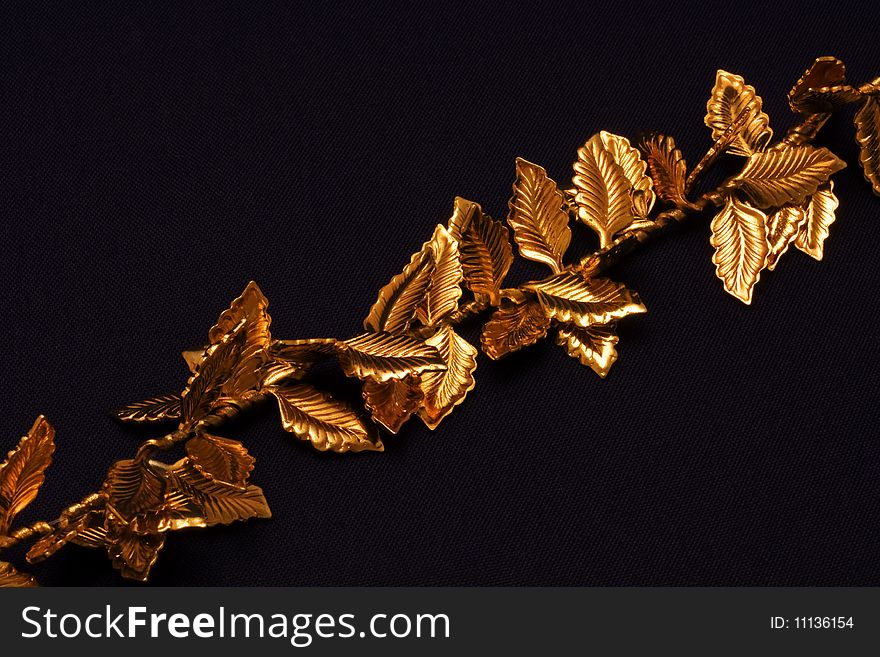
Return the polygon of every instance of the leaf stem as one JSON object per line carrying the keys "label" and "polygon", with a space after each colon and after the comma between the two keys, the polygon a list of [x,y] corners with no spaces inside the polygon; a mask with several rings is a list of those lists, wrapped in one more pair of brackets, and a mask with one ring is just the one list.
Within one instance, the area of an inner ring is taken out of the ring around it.
{"label": "leaf stem", "polygon": [[[700,214],[709,207],[719,207],[724,204],[725,197],[721,187],[705,193],[694,202],[685,207],[668,209],[660,212],[653,220],[635,230],[623,233],[605,247],[583,256],[578,262],[566,267],[566,272],[577,272],[589,277],[601,274],[615,265],[643,244],[672,227]],[[747,110],[743,110],[728,130],[718,138],[688,177],[686,189],[690,189],[696,181],[718,158],[725,148],[737,135],[738,131],[751,115]],[[830,113],[809,115],[789,130],[781,143],[794,146],[807,144],[813,140],[830,117]],[[448,316],[445,321],[455,326],[478,316],[491,306],[485,301],[479,299],[463,304],[459,309]],[[429,337],[435,329],[423,327],[413,332],[416,337]],[[520,295],[519,287],[501,291],[501,297]],[[572,192],[566,189],[568,199]]]}
{"label": "leaf stem", "polygon": [[708,169],[739,134],[751,115],[751,112],[747,106],[736,118],[720,137],[716,140],[712,146],[693,169],[685,182],[684,193],[686,197],[692,190],[697,181],[704,171]]}
{"label": "leaf stem", "polygon": [[21,527],[11,532],[3,546],[6,548],[14,546],[25,540],[35,537],[41,537],[49,534],[60,526],[65,528],[69,523],[69,519],[104,503],[105,498],[103,493],[92,493],[79,502],[73,504],[63,510],[57,519],[49,521],[37,521],[29,525]]}
{"label": "leaf stem", "polygon": [[[492,306],[487,298],[476,298],[461,305],[454,311],[444,318],[443,322],[454,326],[458,326],[478,316]],[[412,331],[411,335],[420,339],[428,338],[436,332],[436,327],[430,326],[422,326]]]}

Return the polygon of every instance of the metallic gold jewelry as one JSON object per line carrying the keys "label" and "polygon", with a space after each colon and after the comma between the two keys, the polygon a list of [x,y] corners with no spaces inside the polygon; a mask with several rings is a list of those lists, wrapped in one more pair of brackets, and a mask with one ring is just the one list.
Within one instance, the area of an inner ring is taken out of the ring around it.
{"label": "metallic gold jewelry", "polygon": [[[484,212],[478,204],[457,197],[452,215],[379,293],[364,321],[365,333],[347,340],[331,338],[280,340],[271,337],[267,300],[252,282],[209,330],[206,347],[182,352],[191,374],[182,392],[143,400],[117,411],[119,421],[143,423],[177,422],[175,431],[143,443],[133,458],[113,464],[100,490],[64,510],[56,520],[12,529],[14,517],[35,498],[54,451],[54,429],[41,416],[0,468],[0,549],[36,538],[26,555],[31,564],[48,558],[68,542],[106,550],[114,567],[127,579],[146,580],[170,532],[271,516],[263,491],[249,482],[254,460],[240,441],[215,434],[224,422],[262,399],[275,399],[284,429],[319,450],[339,452],[383,451],[379,427],[394,435],[414,415],[434,430],[474,388],[478,349],[455,332],[459,324],[490,312],[480,337],[481,350],[493,360],[534,344],[554,330],[556,342],[572,357],[605,378],[617,358],[616,322],[647,310],[636,292],[602,275],[620,259],[668,226],[711,211],[712,262],[726,292],[749,304],[762,271],[772,271],[791,246],[820,261],[838,203],[830,176],[846,165],[828,149],[810,144],[834,111],[858,103],[855,123],[861,166],[875,193],[880,194],[880,78],[855,88],[846,82],[844,64],[834,57],[819,57],[788,93],[789,104],[802,120],[776,143],[760,97],[740,76],[718,70],[704,116],[714,143],[691,172],[671,135],[650,135],[635,147],[625,138],[605,132],[594,135],[578,150],[571,189],[560,189],[541,166],[518,158],[507,220],[521,256],[547,266],[547,277],[512,288],[501,287],[514,258],[509,228]],[[363,381],[364,414],[305,381],[311,366],[324,359],[336,359],[346,375]],[[692,196],[698,179],[723,153],[741,159],[742,169],[713,190]],[[601,248],[576,260],[566,258],[573,220],[582,222],[597,233]],[[0,560],[0,586],[35,586],[35,579]],[[158,460],[160,452],[182,444],[187,455],[173,464]]]}

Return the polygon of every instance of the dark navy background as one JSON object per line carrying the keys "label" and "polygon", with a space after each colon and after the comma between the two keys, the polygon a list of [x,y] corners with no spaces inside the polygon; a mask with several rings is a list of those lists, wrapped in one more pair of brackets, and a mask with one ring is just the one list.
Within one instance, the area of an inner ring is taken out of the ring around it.
{"label": "dark navy background", "polygon": [[[253,278],[271,301],[276,337],[353,336],[379,290],[448,216],[456,194],[479,202],[495,216],[505,215],[517,155],[542,164],[564,185],[578,146],[600,128],[629,136],[651,129],[673,133],[692,165],[711,143],[702,119],[717,67],[740,73],[759,90],[778,135],[794,122],[784,95],[817,55],[836,54],[858,84],[880,74],[877,6],[782,1],[757,5],[624,3],[477,7],[304,3],[157,6],[153,3],[6,5],[0,17],[0,346],[0,442],[10,448],[41,411],[58,427],[58,450],[43,493],[26,518],[48,517],[100,485],[107,467],[151,434],[116,425],[107,413],[118,404],[181,387],[188,375],[179,350],[202,343],[217,315]],[[433,433],[414,421],[379,454],[320,455],[282,431],[271,407],[227,428],[259,459],[253,480],[264,487],[276,518],[172,536],[153,573],[154,584],[219,585],[769,585],[880,585],[877,297],[880,287],[880,203],[861,175],[848,111],[828,126],[821,139],[851,165],[834,179],[841,206],[821,264],[795,251],[761,279],[750,308],[724,293],[712,267],[707,217],[645,248],[612,274],[639,292],[650,311],[621,325],[620,360],[604,382],[549,341],[501,363],[480,359],[475,392]],[[104,553],[71,547],[34,571],[45,584],[118,584]],[[342,396],[357,397],[357,387],[329,369],[317,378]],[[582,252],[594,244],[578,229],[573,249]],[[518,266],[513,281],[537,274],[539,267]]]}

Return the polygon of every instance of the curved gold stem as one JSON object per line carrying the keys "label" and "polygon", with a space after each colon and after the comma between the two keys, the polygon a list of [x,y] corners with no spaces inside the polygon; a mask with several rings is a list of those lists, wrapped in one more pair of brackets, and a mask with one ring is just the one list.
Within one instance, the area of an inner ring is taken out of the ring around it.
{"label": "curved gold stem", "polygon": [[[278,400],[284,428],[325,451],[382,451],[382,443],[350,407],[299,381],[319,359],[335,356],[347,375],[364,379],[363,395],[374,421],[393,433],[416,412],[432,430],[474,386],[477,350],[451,329],[495,309],[482,335],[483,351],[494,359],[545,337],[551,325],[558,327],[557,342],[604,378],[616,357],[615,318],[646,310],[636,294],[599,276],[652,239],[713,207],[725,207],[712,221],[715,251],[745,240],[762,248],[720,256],[729,262],[737,260],[752,278],[747,290],[725,288],[748,304],[758,273],[795,240],[799,226],[791,219],[790,231],[775,230],[771,246],[769,231],[813,196],[815,232],[827,231],[837,203],[828,177],[845,164],[825,149],[808,147],[837,109],[859,101],[870,116],[856,119],[866,175],[880,194],[877,105],[878,80],[856,89],[845,84],[812,86],[811,68],[789,94],[789,103],[803,118],[775,145],[759,96],[737,76],[720,71],[706,119],[715,140],[687,177],[684,158],[670,136],[656,135],[640,146],[652,166],[649,178],[639,152],[625,138],[605,133],[595,134],[579,152],[574,190],[560,190],[543,168],[519,159],[508,219],[522,256],[549,265],[553,274],[542,280],[499,290],[514,257],[506,228],[472,203],[459,198],[448,229],[438,226],[432,239],[383,290],[365,323],[368,333],[351,339],[271,340],[267,301],[253,281],[211,329],[207,348],[184,353],[193,375],[183,393],[154,397],[129,406],[119,418],[131,421],[180,420],[178,430],[140,443],[134,459],[116,462],[101,490],[66,508],[56,520],[35,522],[7,533],[12,517],[0,518],[0,547],[9,547],[30,539],[39,539],[26,558],[35,562],[47,558],[98,515],[105,533],[137,518],[144,525],[137,532],[113,534],[107,550],[125,577],[145,580],[168,531],[271,516],[261,490],[247,482],[254,462],[241,442],[208,434],[270,396]],[[747,195],[745,175],[763,164],[792,179],[791,167],[812,165],[811,186],[780,192],[777,185],[765,184],[752,192],[755,208],[738,202],[734,190]],[[725,152],[746,158],[743,171],[692,201],[689,197],[698,180]],[[562,261],[571,238],[570,222],[575,216],[596,231],[603,246],[566,265]],[[41,465],[36,489],[52,456],[54,430],[40,417],[28,437]],[[596,214],[580,195],[602,199],[612,184],[626,206],[622,224],[617,213]],[[620,312],[575,310],[564,302],[581,302],[585,292],[618,296]],[[173,483],[175,493],[191,507],[186,518],[160,516]],[[614,178],[599,185],[583,174],[597,170],[599,157],[616,162]],[[716,222],[724,223],[735,208],[743,207],[733,239],[716,239]],[[153,455],[188,442],[186,457],[173,466],[152,461]],[[844,70],[840,61],[820,57],[818,74]],[[797,247],[820,259],[823,236],[814,244],[797,242]],[[739,106],[723,100],[726,87],[744,95]],[[141,481],[143,496],[132,504],[129,482]],[[474,299],[460,303],[461,285],[474,292]],[[397,312],[394,305],[404,292],[407,311]],[[447,375],[455,382],[455,395],[445,392]],[[517,335],[517,344],[503,343],[504,332]],[[584,340],[590,340],[591,361],[585,360]],[[649,216],[657,198],[667,206]],[[742,252],[760,252],[760,258],[740,258]]]}
{"label": "curved gold stem", "polygon": [[[725,201],[720,187],[705,193],[695,201],[686,206],[662,211],[649,223],[619,236],[609,244],[580,258],[578,262],[566,267],[566,271],[578,272],[586,276],[594,276],[605,272],[639,247],[670,228],[700,214],[710,206],[721,207]],[[732,126],[717,140],[688,177],[686,189],[690,189],[699,177],[715,163],[725,147],[736,132],[749,117],[747,112],[743,111]],[[803,145],[813,141],[831,116],[831,112],[808,116],[789,130],[783,142],[789,145]],[[445,320],[455,326],[477,317],[492,306],[485,299],[474,299],[462,305]],[[521,293],[519,288],[502,289],[500,297],[511,297]],[[419,328],[413,335],[423,338],[431,335],[434,328]]]}

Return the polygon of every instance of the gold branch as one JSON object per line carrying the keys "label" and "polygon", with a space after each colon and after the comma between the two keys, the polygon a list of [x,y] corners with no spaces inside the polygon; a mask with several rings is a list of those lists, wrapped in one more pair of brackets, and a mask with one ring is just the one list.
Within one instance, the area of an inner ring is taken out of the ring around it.
{"label": "gold branch", "polygon": [[[177,424],[177,428],[142,443],[133,458],[113,463],[100,489],[62,511],[57,519],[13,528],[14,519],[36,497],[54,453],[55,430],[41,415],[0,467],[0,550],[33,539],[26,559],[33,564],[48,558],[68,543],[104,550],[122,577],[146,581],[170,532],[272,516],[262,490],[249,481],[256,461],[238,439],[216,435],[232,419],[267,399],[277,402],[282,428],[316,449],[341,453],[384,450],[382,431],[394,434],[414,416],[434,430],[475,387],[478,349],[455,331],[463,323],[487,317],[479,346],[493,360],[530,346],[552,334],[565,353],[605,378],[618,358],[616,323],[647,310],[637,292],[603,275],[642,245],[688,219],[711,216],[712,263],[727,293],[748,304],[761,274],[775,269],[783,255],[796,249],[820,260],[838,205],[830,177],[845,164],[831,152],[811,144],[831,115],[845,105],[859,104],[855,125],[865,177],[880,195],[880,78],[861,85],[848,85],[840,59],[817,58],[788,93],[789,105],[801,118],[776,144],[758,93],[738,75],[719,70],[707,104],[706,122],[713,142],[691,173],[672,135],[651,135],[636,148],[624,137],[600,131],[584,143],[573,166],[572,188],[560,189],[540,165],[517,158],[506,224],[486,214],[478,204],[456,197],[451,215],[379,292],[364,321],[365,333],[351,338],[273,339],[267,300],[254,282],[220,314],[203,347],[182,351],[189,373],[182,390],[133,403],[117,411],[120,422]],[[336,360],[345,374],[362,382],[364,408],[336,399],[308,382],[311,368],[323,360]],[[739,158],[741,171],[695,199],[689,197],[699,178],[722,157]],[[521,256],[550,268],[545,278],[506,288],[502,285],[514,259],[514,243]],[[601,248],[579,256],[569,253],[572,222],[581,222],[595,232]],[[0,560],[0,586],[34,586],[35,579]],[[171,464],[157,458],[180,445],[186,454]]]}

